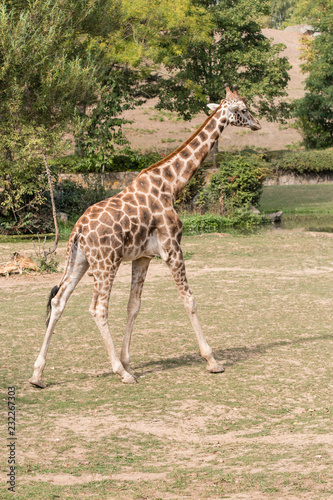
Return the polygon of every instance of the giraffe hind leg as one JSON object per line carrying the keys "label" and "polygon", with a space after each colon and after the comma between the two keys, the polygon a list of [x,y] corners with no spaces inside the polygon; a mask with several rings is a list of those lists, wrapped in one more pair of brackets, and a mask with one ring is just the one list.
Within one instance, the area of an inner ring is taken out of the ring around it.
{"label": "giraffe hind leg", "polygon": [[69,273],[65,278],[59,287],[54,287],[51,291],[49,299],[50,314],[47,320],[47,327],[42,347],[34,365],[34,371],[32,376],[28,381],[33,385],[44,389],[45,386],[42,380],[42,376],[46,363],[46,359],[47,353],[56,324],[60,318],[67,302],[71,294],[89,266],[85,256],[82,251],[78,250],[75,256],[75,261]]}
{"label": "giraffe hind leg", "polygon": [[132,262],[132,279],[130,295],[127,308],[127,323],[120,355],[120,359],[126,371],[131,373],[129,369],[130,358],[130,354],[129,350],[132,332],[133,330],[134,322],[140,310],[141,302],[141,295],[143,286],[151,259],[143,257]]}

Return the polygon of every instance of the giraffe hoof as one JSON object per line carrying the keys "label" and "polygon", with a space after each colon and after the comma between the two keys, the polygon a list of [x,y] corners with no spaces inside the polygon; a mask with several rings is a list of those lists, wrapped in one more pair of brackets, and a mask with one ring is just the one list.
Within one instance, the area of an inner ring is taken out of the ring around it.
{"label": "giraffe hoof", "polygon": [[136,378],[130,374],[128,373],[126,373],[121,379],[122,382],[128,384],[133,384],[137,382]]}
{"label": "giraffe hoof", "polygon": [[44,389],[46,386],[42,381],[41,379],[34,379],[34,377],[33,377],[29,379],[29,383],[33,385],[34,386]]}
{"label": "giraffe hoof", "polygon": [[207,366],[207,370],[211,373],[221,373],[225,371],[224,367],[220,366],[222,365],[215,364],[212,366]]}

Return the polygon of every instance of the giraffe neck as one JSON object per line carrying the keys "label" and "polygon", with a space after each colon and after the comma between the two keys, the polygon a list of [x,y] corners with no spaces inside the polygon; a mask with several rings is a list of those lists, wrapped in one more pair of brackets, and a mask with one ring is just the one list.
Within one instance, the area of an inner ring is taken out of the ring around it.
{"label": "giraffe neck", "polygon": [[227,124],[226,109],[223,107],[217,109],[216,113],[211,115],[211,118],[200,131],[200,128],[184,149],[177,154],[172,164],[175,169],[176,167],[175,163],[183,161],[183,167],[178,174],[173,190],[176,199],[191,179],[196,173],[212,149],[214,145],[219,138]]}
{"label": "giraffe neck", "polygon": [[200,128],[181,146],[173,153],[158,163],[150,167],[145,171],[151,171],[153,175],[160,175],[171,187],[174,199],[176,199],[197,171],[211,150],[223,131],[227,124],[227,108],[223,103],[216,111],[211,114]]}

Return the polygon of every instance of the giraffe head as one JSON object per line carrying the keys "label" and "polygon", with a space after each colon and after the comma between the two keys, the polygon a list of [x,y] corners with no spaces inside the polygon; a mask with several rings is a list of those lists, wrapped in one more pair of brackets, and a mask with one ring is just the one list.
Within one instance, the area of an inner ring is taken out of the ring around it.
{"label": "giraffe head", "polygon": [[251,130],[258,130],[262,128],[258,120],[254,118],[248,109],[246,103],[245,99],[239,96],[237,84],[233,86],[233,91],[231,91],[228,84],[225,84],[226,92],[226,98],[222,100],[220,104],[208,104],[208,107],[213,110],[217,109],[219,107],[225,108],[226,113],[227,123],[234,126],[251,128]]}

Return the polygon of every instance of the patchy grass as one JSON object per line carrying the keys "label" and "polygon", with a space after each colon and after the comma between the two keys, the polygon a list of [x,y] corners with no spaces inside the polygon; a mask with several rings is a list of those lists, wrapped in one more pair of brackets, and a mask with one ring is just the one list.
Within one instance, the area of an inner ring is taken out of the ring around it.
{"label": "patchy grass", "polygon": [[260,201],[260,205],[262,210],[267,213],[283,209],[285,213],[320,214],[333,214],[333,184],[318,184],[314,185],[304,184],[302,185],[280,186],[264,186],[263,192]]}
{"label": "patchy grass", "polygon": [[[186,263],[189,281],[195,295],[202,326],[218,360],[223,361],[226,373],[215,375],[207,373],[189,322],[166,267],[159,259],[152,262],[143,293],[142,309],[136,321],[132,346],[132,368],[139,380],[138,385],[124,386],[112,373],[103,343],[88,312],[92,289],[91,277],[85,276],[70,300],[53,336],[44,375],[46,390],[33,389],[27,382],[43,339],[45,304],[48,293],[61,275],[31,275],[0,279],[0,331],[3,359],[0,369],[1,391],[6,402],[7,386],[16,386],[17,440],[17,498],[31,499],[62,498],[116,499],[253,498],[332,498],[332,386],[333,236],[322,233],[276,231],[243,236],[213,234],[184,238],[183,250],[191,257]],[[126,307],[130,283],[130,264],[120,268],[111,297],[110,322],[115,342],[119,347],[126,319]],[[6,409],[1,420],[1,498],[12,498],[5,485],[8,468],[6,455],[7,423]],[[17,248],[17,243],[0,244],[0,262]],[[24,241],[18,249],[23,253],[33,253],[32,244]],[[58,254],[63,258],[63,244]]]}

